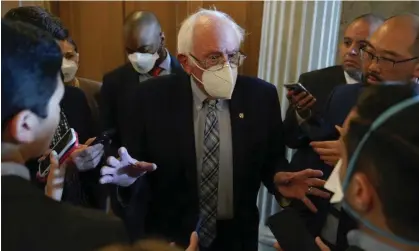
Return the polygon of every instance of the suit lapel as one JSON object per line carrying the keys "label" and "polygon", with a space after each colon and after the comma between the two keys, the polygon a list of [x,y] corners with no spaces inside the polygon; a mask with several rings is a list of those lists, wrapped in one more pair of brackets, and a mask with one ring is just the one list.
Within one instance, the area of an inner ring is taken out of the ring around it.
{"label": "suit lapel", "polygon": [[174,122],[174,134],[173,136],[179,144],[176,146],[180,148],[176,151],[181,155],[182,164],[184,165],[188,182],[190,187],[196,190],[197,186],[197,167],[196,160],[195,137],[194,132],[193,109],[193,99],[189,76],[184,73],[175,76],[178,80],[174,83],[171,96],[173,99],[171,102],[172,111],[170,116]]}
{"label": "suit lapel", "polygon": [[171,73],[177,74],[182,73],[183,73],[183,69],[178,61],[176,57],[175,57],[170,54],[171,64]]}
{"label": "suit lapel", "polygon": [[337,82],[337,83],[341,84],[345,84],[347,83],[344,73],[343,67],[339,65],[334,69],[336,69],[335,72],[335,78]]}
{"label": "suit lapel", "polygon": [[245,142],[243,136],[246,132],[245,127],[245,106],[244,91],[241,85],[237,81],[235,87],[232,98],[230,101],[230,109],[231,131],[232,135],[233,165],[233,183],[234,205],[238,205],[238,198],[241,197],[237,195],[240,191],[239,186],[239,182],[241,179],[241,169],[245,164],[243,160],[243,156],[245,156],[245,151],[246,147]]}
{"label": "suit lapel", "polygon": [[125,83],[131,86],[137,86],[139,83],[139,73],[137,73],[130,63],[127,63],[125,66],[125,73],[123,77],[125,78]]}

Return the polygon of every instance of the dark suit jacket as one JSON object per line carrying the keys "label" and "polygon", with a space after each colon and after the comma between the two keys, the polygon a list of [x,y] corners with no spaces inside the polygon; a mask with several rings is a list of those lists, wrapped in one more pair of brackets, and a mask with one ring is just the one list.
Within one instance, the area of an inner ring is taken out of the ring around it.
{"label": "dark suit jacket", "polygon": [[[316,99],[316,103],[312,109],[314,116],[323,116],[323,113],[331,92],[337,86],[347,84],[342,66],[333,66],[305,73],[300,76],[299,81]],[[294,149],[298,149],[308,147],[309,140],[298,124],[294,108],[291,105],[288,109],[284,122],[284,129],[286,142],[287,146]]]}
{"label": "dark suit jacket", "polygon": [[94,128],[96,134],[99,133],[100,129],[99,106],[100,92],[100,91],[102,84],[102,83],[88,79],[82,78],[78,78],[79,83],[79,87],[84,93],[87,99],[91,111]]}
{"label": "dark suit jacket", "polygon": [[[142,212],[138,211],[128,214],[134,216],[144,212],[143,219],[133,219],[132,222],[144,220],[144,230],[147,235],[159,235],[185,246],[189,241],[189,236],[198,223],[199,205],[193,117],[193,97],[190,79],[185,73],[155,78],[141,84],[138,88],[131,121],[125,129],[131,137],[123,138],[123,143],[134,158],[158,164],[157,170],[142,177],[131,188],[132,195],[127,199],[131,204],[144,205]],[[276,88],[263,80],[242,76],[238,76],[230,105],[233,157],[233,195],[235,231],[228,238],[243,250],[257,250],[259,217],[256,199],[262,181],[271,193],[276,193],[273,181],[274,174],[280,170],[288,170],[289,164],[285,158],[285,154],[280,105]],[[243,119],[238,115],[243,114]]]}
{"label": "dark suit jacket", "polygon": [[[100,94],[100,110],[101,130],[103,131],[111,129],[115,129],[116,131],[112,144],[107,151],[107,155],[117,155],[117,150],[121,145],[121,135],[127,133],[120,129],[125,125],[132,122],[131,118],[128,111],[133,105],[133,96],[135,88],[139,85],[139,73],[132,67],[131,63],[126,63],[126,64],[106,74],[105,74]],[[114,193],[114,189],[111,189],[111,204],[113,213],[122,218],[125,218],[124,212],[116,201],[116,196]],[[170,55],[171,63],[171,72],[174,73],[183,72],[182,67],[174,56]]]}
{"label": "dark suit jacket", "polygon": [[[291,161],[291,165],[294,170],[300,170],[308,168],[323,170],[324,174],[324,179],[328,177],[332,171],[332,167],[326,165],[314,151],[309,144],[311,140],[298,123],[295,110],[291,105],[287,111],[286,117],[284,121],[284,131],[287,146],[297,150],[293,156]],[[300,76],[299,81],[316,99],[316,103],[312,108],[313,118],[322,118],[323,117],[330,95],[335,87],[345,85],[346,81],[343,69],[340,65],[325,68],[305,73]],[[319,210],[319,212],[315,214],[308,210],[306,206],[300,201],[293,201],[291,206],[299,212],[313,236],[318,236],[323,225],[324,220],[327,213],[326,209],[328,208],[329,201],[315,196],[310,196],[310,198]],[[317,123],[314,119],[311,123]]]}
{"label": "dark suit jacket", "polygon": [[[61,106],[67,118],[70,127],[75,129],[78,135],[79,143],[83,144],[88,139],[95,136],[94,129],[92,123],[92,115],[85,95],[81,89],[71,86],[65,86],[65,92],[61,102]],[[105,201],[104,192],[98,181],[99,179],[99,168],[83,172],[79,172],[75,169],[71,171],[74,177],[72,179],[73,188],[70,189],[66,186],[64,187],[63,200],[72,204],[95,208],[103,208]],[[38,185],[43,191],[45,183],[36,181],[36,173],[38,170],[38,164],[37,159],[27,161],[27,166],[30,171],[33,182],[37,182]],[[66,175],[66,176],[70,176],[70,170]],[[78,182],[74,182],[76,178]]]}
{"label": "dark suit jacket", "polygon": [[36,250],[54,251],[57,250],[69,251],[80,250],[90,251],[105,246],[116,243],[126,243],[129,241],[122,224],[118,219],[100,212],[92,210],[79,208],[62,203],[57,202],[45,196],[42,191],[35,188],[29,181],[17,176],[2,176],[1,180],[2,186],[2,220],[1,224],[4,231],[2,231],[2,249],[13,251]]}
{"label": "dark suit jacket", "polygon": [[[120,126],[126,123],[130,123],[131,119],[128,115],[127,111],[133,104],[129,102],[132,100],[133,91],[139,84],[139,73],[132,67],[131,63],[126,63],[126,64],[106,74],[103,79],[102,87],[100,93],[100,108],[101,126],[102,130],[117,129],[117,134],[114,138],[114,146],[120,146]],[[171,72],[174,73],[183,72],[182,67],[174,56],[170,55],[171,61]]]}
{"label": "dark suit jacket", "polygon": [[[350,111],[356,104],[356,102],[365,84],[350,84],[336,87],[332,92],[326,106],[323,117],[315,122],[310,121],[302,126],[310,138],[314,140],[335,140],[339,138],[339,132],[333,127],[336,125],[342,126],[343,123]],[[318,199],[317,204],[321,209],[313,218],[307,217],[307,223],[313,235],[319,235],[327,217],[331,205],[328,200],[322,199]],[[347,247],[346,233],[357,226],[352,218],[343,211],[341,211],[337,240],[337,250],[345,250]],[[321,166],[323,162],[319,158],[317,154],[313,151],[307,151],[306,158],[312,161],[317,166]],[[306,217],[312,215],[311,213],[305,213]],[[329,171],[327,175],[331,172]]]}

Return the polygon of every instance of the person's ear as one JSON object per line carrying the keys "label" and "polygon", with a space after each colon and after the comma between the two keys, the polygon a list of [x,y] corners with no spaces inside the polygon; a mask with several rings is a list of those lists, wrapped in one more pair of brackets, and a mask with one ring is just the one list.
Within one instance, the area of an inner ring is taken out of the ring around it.
{"label": "person's ear", "polygon": [[350,185],[349,185],[347,194],[344,196],[348,196],[347,199],[353,209],[362,215],[366,214],[372,210],[374,202],[373,201],[374,193],[374,189],[366,174],[360,172],[356,172],[351,179]]}
{"label": "person's ear", "polygon": [[161,42],[162,48],[165,44],[165,36],[164,32],[160,32]]}
{"label": "person's ear", "polygon": [[182,54],[178,54],[177,57],[178,60],[185,72],[190,75],[191,73],[192,68],[191,68],[190,64],[190,60],[189,59],[186,55]]}
{"label": "person's ear", "polygon": [[20,112],[12,118],[7,127],[7,132],[12,139],[18,143],[28,143],[32,142],[36,139],[37,129],[39,125],[40,121],[38,117],[32,112],[28,110],[25,110]]}

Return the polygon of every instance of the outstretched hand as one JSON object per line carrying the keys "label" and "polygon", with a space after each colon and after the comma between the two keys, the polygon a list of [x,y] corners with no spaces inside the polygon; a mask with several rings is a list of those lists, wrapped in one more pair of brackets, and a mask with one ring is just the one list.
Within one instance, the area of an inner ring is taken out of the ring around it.
{"label": "outstretched hand", "polygon": [[320,170],[307,169],[297,172],[279,172],[275,175],[274,180],[278,190],[284,197],[291,199],[298,199],[302,201],[312,212],[317,212],[317,209],[311,201],[306,195],[311,195],[318,196],[324,198],[329,198],[330,194],[321,190],[315,187],[323,187],[325,181],[318,178],[323,176],[323,174]]}
{"label": "outstretched hand", "polygon": [[143,175],[147,172],[151,172],[156,170],[157,166],[155,164],[146,162],[138,161],[132,158],[125,147],[121,147],[118,151],[120,157],[121,158],[117,159],[113,156],[108,158],[107,162],[108,166],[102,167],[101,172],[102,177],[100,179],[100,184],[106,184],[110,183],[125,187],[129,186],[135,182],[139,177]]}

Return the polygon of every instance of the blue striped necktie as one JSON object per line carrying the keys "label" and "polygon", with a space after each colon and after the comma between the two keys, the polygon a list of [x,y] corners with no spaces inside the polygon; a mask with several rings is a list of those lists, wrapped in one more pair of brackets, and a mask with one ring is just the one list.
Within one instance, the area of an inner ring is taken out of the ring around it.
{"label": "blue striped necktie", "polygon": [[219,137],[219,125],[216,112],[216,100],[208,100],[203,103],[208,106],[205,124],[203,148],[203,154],[202,169],[200,183],[200,217],[199,236],[200,245],[204,247],[209,247],[214,240],[216,236],[217,205],[218,203],[218,186],[219,164],[220,147],[219,146],[220,142]]}

